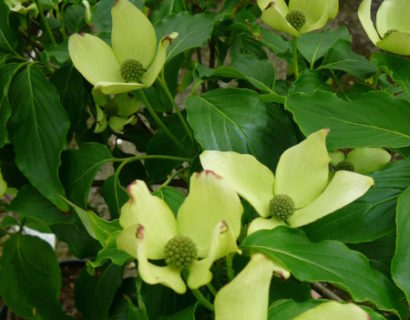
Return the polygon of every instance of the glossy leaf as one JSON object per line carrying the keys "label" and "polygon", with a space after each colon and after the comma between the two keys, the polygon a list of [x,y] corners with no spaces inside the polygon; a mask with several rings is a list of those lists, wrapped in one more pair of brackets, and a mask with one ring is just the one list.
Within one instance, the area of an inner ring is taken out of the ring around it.
{"label": "glossy leaf", "polygon": [[299,51],[302,55],[311,65],[315,63],[318,59],[322,58],[327,52],[337,41],[342,40],[346,41],[351,42],[351,36],[348,31],[345,27],[340,27],[335,30],[329,30],[318,32],[312,32],[303,34],[297,41],[297,47]]}
{"label": "glossy leaf", "polygon": [[159,39],[173,32],[178,32],[178,37],[170,44],[167,55],[167,61],[171,60],[179,54],[189,49],[204,46],[211,35],[215,18],[209,14],[197,14],[194,16],[190,13],[186,12],[182,12],[177,14],[169,16],[161,21],[155,26],[158,39]]}
{"label": "glossy leaf", "polygon": [[336,241],[311,242],[301,231],[285,227],[279,227],[273,230],[257,232],[246,238],[241,244],[243,249],[259,252],[280,263],[292,273],[298,280],[311,282],[320,281],[326,281],[350,293],[354,301],[359,302],[368,301],[376,305],[379,309],[393,312],[405,319],[407,312],[405,306],[400,303],[400,293],[390,280],[381,273],[371,268],[367,258],[355,251],[351,250],[341,243]]}
{"label": "glossy leaf", "polygon": [[84,319],[97,320],[103,320],[109,318],[110,307],[116,292],[122,283],[123,275],[123,266],[117,266],[109,263],[108,265],[95,272],[97,273],[93,276],[87,273],[87,269],[83,268],[75,282],[75,296],[76,306],[81,313]]}
{"label": "glossy leaf", "polygon": [[190,96],[186,103],[188,114],[188,120],[194,131],[195,137],[204,149],[226,151],[233,151],[252,154],[260,161],[272,169],[274,169],[280,156],[285,149],[296,143],[293,129],[286,115],[278,106],[272,105],[267,106],[260,100],[255,92],[244,89],[220,89],[207,92],[199,96]]}
{"label": "glossy leaf", "polygon": [[10,10],[9,9],[4,1],[0,2],[0,48],[13,52],[17,45],[17,40],[16,36],[10,26],[9,21]]}
{"label": "glossy leaf", "polygon": [[398,199],[396,220],[397,228],[396,250],[392,262],[392,275],[395,282],[403,291],[406,295],[408,303],[410,300],[410,288],[409,277],[410,255],[410,250],[409,246],[410,238],[410,217],[409,213],[410,207],[410,186],[401,195]]}
{"label": "glossy leaf", "polygon": [[66,187],[69,200],[78,205],[85,208],[87,203],[89,192],[93,181],[97,173],[102,165],[111,161],[112,161],[112,156],[108,149],[103,145],[93,142],[87,143],[80,146],[80,149],[76,150],[69,150],[63,153],[63,167],[61,171],[63,180]]}
{"label": "glossy leaf", "polygon": [[338,70],[344,71],[360,79],[365,79],[376,73],[376,66],[370,62],[364,57],[352,51],[350,43],[345,41],[340,41],[332,47],[324,59],[319,69],[323,69]]}
{"label": "glossy leaf", "polygon": [[397,198],[400,194],[410,183],[410,159],[406,159],[392,164],[381,171],[376,172],[371,175],[375,181],[375,186],[371,189],[361,198],[349,205],[324,218],[317,221],[303,228],[311,239],[316,241],[326,239],[332,239],[341,241],[346,243],[354,243],[369,242],[379,238],[395,230],[395,209]]}
{"label": "glossy leaf", "polygon": [[11,85],[9,92],[9,99],[12,110],[12,116],[9,121],[9,133],[16,155],[16,163],[20,170],[39,191],[62,210],[67,210],[69,206],[59,197],[65,193],[58,176],[58,170],[60,166],[60,155],[66,144],[66,138],[69,122],[67,115],[62,106],[56,89],[34,65],[28,65],[26,69],[16,76]]}
{"label": "glossy leaf", "polygon": [[44,319],[70,319],[63,311],[61,306],[58,301],[61,285],[61,279],[60,270],[56,256],[49,244],[36,237],[18,234],[11,237],[6,243],[4,248],[0,266],[0,292],[3,300],[10,310],[19,315],[30,319],[34,319],[35,315]]}
{"label": "glossy leaf", "polygon": [[331,93],[317,92],[312,95],[298,94],[290,95],[287,100],[286,107],[293,115],[302,132],[307,135],[322,128],[329,128],[330,132],[327,140],[328,150],[350,147],[393,147],[398,148],[410,145],[410,126],[407,120],[410,116],[410,103],[404,100],[395,98],[383,92],[371,92],[363,95],[356,100],[344,101]]}
{"label": "glossy leaf", "polygon": [[118,180],[116,181],[114,176],[111,176],[104,181],[103,186],[101,192],[107,205],[108,206],[111,218],[118,218],[120,214],[120,210],[123,204],[129,199],[128,195],[124,189],[120,184]]}

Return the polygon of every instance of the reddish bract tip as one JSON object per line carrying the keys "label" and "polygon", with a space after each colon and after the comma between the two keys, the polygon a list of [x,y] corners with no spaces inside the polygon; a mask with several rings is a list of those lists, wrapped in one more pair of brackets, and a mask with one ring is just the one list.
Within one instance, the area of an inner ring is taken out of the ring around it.
{"label": "reddish bract tip", "polygon": [[144,228],[140,223],[137,227],[136,234],[136,238],[142,240],[144,237]]}
{"label": "reddish bract tip", "polygon": [[168,35],[164,37],[162,41],[167,41],[171,44],[173,40],[173,38]]}
{"label": "reddish bract tip", "polygon": [[327,135],[330,131],[330,128],[326,128],[322,129],[324,130]]}
{"label": "reddish bract tip", "polygon": [[265,8],[265,10],[270,8],[274,6],[275,5],[274,1],[271,1]]}
{"label": "reddish bract tip", "polygon": [[113,6],[117,5],[119,2],[119,0],[115,0]]}
{"label": "reddish bract tip", "polygon": [[211,175],[212,175],[218,179],[222,179],[222,177],[214,172],[215,171],[209,170],[204,170],[201,172],[196,173],[196,176],[199,177],[203,174],[206,176]]}
{"label": "reddish bract tip", "polygon": [[79,34],[77,35],[83,36],[86,34],[84,32],[80,32],[76,34]]}
{"label": "reddish bract tip", "polygon": [[127,192],[129,196],[131,201],[133,200],[133,197],[131,192],[131,188],[135,185],[137,185],[138,181],[136,180],[134,181],[127,186]]}
{"label": "reddish bract tip", "polygon": [[228,229],[228,225],[226,221],[224,220],[222,220],[219,227],[220,229],[220,233],[223,233],[227,231]]}

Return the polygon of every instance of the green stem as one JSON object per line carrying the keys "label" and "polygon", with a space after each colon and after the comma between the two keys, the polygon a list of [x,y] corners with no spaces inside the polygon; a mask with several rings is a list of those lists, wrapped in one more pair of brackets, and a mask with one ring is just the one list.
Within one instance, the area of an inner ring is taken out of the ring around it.
{"label": "green stem", "polygon": [[182,150],[186,151],[184,146],[171,132],[157,115],[153,109],[150,103],[144,93],[143,90],[138,90],[146,108],[154,120],[157,124],[174,143]]}
{"label": "green stem", "polygon": [[137,299],[139,310],[144,318],[144,319],[149,320],[146,307],[144,302],[143,299],[141,291],[142,285],[141,279],[138,277],[137,276],[135,281],[136,283]]}
{"label": "green stem", "polygon": [[64,15],[62,14],[61,13],[59,8],[57,4],[56,6],[57,18],[59,19],[60,23],[60,33],[61,33],[64,40],[67,39],[67,35],[65,29],[66,31]]}
{"label": "green stem", "polygon": [[200,303],[206,308],[211,311],[215,310],[214,309],[213,304],[206,298],[203,295],[199,290],[200,289],[191,289],[192,294],[193,294]]}
{"label": "green stem", "polygon": [[217,290],[215,288],[212,284],[213,283],[209,283],[208,282],[207,287],[213,296],[215,296],[217,294]]}
{"label": "green stem", "polygon": [[233,260],[234,254],[228,254],[230,255],[226,256],[226,261],[227,275],[229,280],[232,281],[234,279],[235,275],[235,273],[233,267]]}
{"label": "green stem", "polygon": [[297,79],[299,76],[298,58],[297,55],[297,37],[293,37],[292,42],[292,50],[293,62],[295,78]]}
{"label": "green stem", "polygon": [[164,188],[168,186],[168,185],[174,178],[187,169],[187,168],[183,167],[185,168],[182,168],[176,171],[168,177],[168,179],[159,187],[157,191],[159,191]]}
{"label": "green stem", "polygon": [[41,21],[49,37],[51,42],[55,45],[57,44],[49,24],[46,18],[39,2],[39,0],[34,0],[39,12]]}
{"label": "green stem", "polygon": [[173,107],[173,109],[177,114],[181,122],[191,141],[194,141],[191,129],[183,116],[180,110],[175,101],[175,100],[170,91],[164,77],[163,70],[162,73],[158,80],[160,84],[167,96],[171,103]]}

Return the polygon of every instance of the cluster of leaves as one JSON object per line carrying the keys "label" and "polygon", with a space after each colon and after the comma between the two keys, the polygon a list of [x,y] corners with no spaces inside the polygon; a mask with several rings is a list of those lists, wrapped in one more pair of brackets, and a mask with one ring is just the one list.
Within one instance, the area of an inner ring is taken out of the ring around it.
{"label": "cluster of leaves", "polygon": [[[259,252],[274,260],[279,260],[293,275],[288,281],[273,278],[269,298],[269,320],[291,319],[323,302],[311,298],[311,288],[326,282],[347,301],[361,303],[371,319],[406,319],[410,290],[409,276],[410,256],[410,158],[410,61],[406,58],[383,52],[373,53],[369,60],[351,50],[351,36],[345,27],[303,34],[297,41],[297,58],[300,74],[295,77],[291,41],[262,25],[258,19],[261,13],[257,5],[246,0],[210,1],[153,0],[132,2],[148,12],[158,39],[174,31],[180,35],[169,45],[165,67],[157,82],[143,91],[153,113],[144,108],[134,112],[132,122],[122,123],[119,129],[114,126],[99,127],[100,117],[111,117],[106,109],[101,110],[92,94],[92,87],[73,66],[68,51],[68,37],[77,32],[91,32],[110,44],[111,32],[111,8],[115,0],[85,1],[70,0],[56,1],[51,0],[19,1],[0,1],[0,193],[5,182],[8,188],[1,200],[0,240],[3,248],[0,263],[0,296],[11,311],[26,319],[71,319],[59,300],[62,278],[56,253],[43,239],[25,234],[25,228],[53,234],[68,245],[74,257],[88,260],[75,282],[75,306],[85,319],[204,319],[213,317],[190,293],[179,295],[166,287],[148,285],[133,276],[124,278],[124,269],[131,257],[116,248],[116,237],[121,229],[118,222],[121,207],[128,199],[125,187],[136,179],[145,180],[175,213],[183,201],[191,173],[201,170],[198,157],[202,150],[233,151],[250,154],[274,171],[281,154],[309,134],[323,128],[330,128],[327,144],[329,151],[366,147],[382,147],[394,154],[394,161],[383,169],[371,174],[376,184],[365,196],[332,214],[298,230],[284,227],[255,233],[241,242],[243,252]],[[212,284],[217,290],[227,283],[226,261],[214,263]],[[102,197],[110,212],[102,218],[88,209],[98,211],[90,196],[91,189]],[[289,63],[289,72],[285,80],[277,79],[271,57]],[[231,269],[238,274],[248,260],[245,256],[235,256]],[[254,211],[244,200],[245,212],[244,219],[253,219]],[[175,97],[183,101],[183,112],[176,112]],[[126,144],[134,146],[139,153],[133,155]],[[96,176],[102,167],[107,174],[102,178]]]}

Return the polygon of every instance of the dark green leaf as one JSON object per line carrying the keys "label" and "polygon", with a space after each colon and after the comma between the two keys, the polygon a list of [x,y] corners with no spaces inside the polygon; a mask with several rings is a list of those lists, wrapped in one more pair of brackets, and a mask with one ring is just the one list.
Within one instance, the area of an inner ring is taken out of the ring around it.
{"label": "dark green leaf", "polygon": [[195,137],[204,149],[227,151],[235,151],[241,153],[248,153],[253,155],[266,165],[273,169],[283,151],[296,142],[295,135],[291,124],[286,115],[278,105],[265,105],[254,91],[243,89],[218,89],[196,96],[189,97],[186,103],[188,114],[188,120],[194,131]]}
{"label": "dark green leaf", "polygon": [[403,291],[406,295],[408,303],[410,300],[410,288],[409,277],[410,255],[410,213],[410,186],[401,195],[398,199],[396,220],[397,228],[396,250],[392,262],[392,275],[395,282]]}
{"label": "dark green leaf", "polygon": [[395,210],[397,198],[400,194],[410,183],[410,159],[398,161],[387,167],[382,171],[376,172],[371,175],[375,181],[375,186],[366,193],[363,197],[349,205],[303,228],[310,238],[316,241],[326,239],[332,239],[350,243],[370,242],[383,236],[390,233],[395,230]]}
{"label": "dark green leaf", "polygon": [[383,67],[387,68],[388,73],[392,79],[401,84],[404,89],[410,90],[410,61],[408,58],[392,54],[385,52],[377,52],[372,55],[371,60],[376,62],[379,67]]}
{"label": "dark green leaf", "polygon": [[18,70],[21,65],[14,63],[10,63],[0,68],[0,148],[6,143],[8,138],[7,125],[8,120],[11,114],[11,108],[8,97],[8,93],[10,84],[15,74]]}
{"label": "dark green leaf", "polygon": [[95,276],[91,276],[84,267],[78,277],[75,283],[75,294],[76,306],[81,313],[84,319],[95,320],[103,320],[108,319],[110,307],[116,292],[121,284],[123,276],[123,267],[110,264],[96,272]]}
{"label": "dark green leaf", "polygon": [[188,12],[183,12],[169,16],[161,21],[155,26],[158,39],[173,32],[178,32],[178,36],[169,47],[167,57],[167,61],[171,60],[179,54],[186,51],[186,50],[198,47],[203,47],[208,39],[210,38],[212,32],[214,21],[214,16],[209,14],[196,14],[195,16]]}
{"label": "dark green leaf", "polygon": [[81,27],[84,23],[85,9],[84,5],[80,4],[71,4],[73,5],[67,7],[64,11],[64,14],[63,12],[66,27],[70,33],[80,32]]}
{"label": "dark green leaf", "polygon": [[16,36],[10,26],[9,21],[9,17],[10,11],[8,7],[4,1],[0,1],[0,48],[13,52],[17,45],[17,40]]}
{"label": "dark green leaf", "polygon": [[261,36],[260,42],[269,49],[273,52],[277,54],[282,54],[287,52],[291,50],[291,46],[289,42],[287,41],[281,36],[275,33],[270,30],[264,28],[260,28]]}
{"label": "dark green leaf", "polygon": [[106,146],[97,143],[91,142],[80,145],[80,149],[76,150],[68,150],[63,153],[63,164],[61,172],[62,178],[66,187],[69,200],[77,205],[86,208],[88,197],[91,186],[94,179],[101,166],[106,163],[112,161],[112,155]]}
{"label": "dark green leaf", "polygon": [[408,311],[405,306],[400,303],[400,293],[390,280],[381,273],[371,268],[368,260],[361,254],[348,248],[340,242],[328,240],[319,242],[311,242],[302,231],[285,227],[279,227],[272,230],[264,230],[252,234],[243,241],[241,247],[248,250],[260,252],[271,259],[278,262],[291,272],[298,280],[311,282],[322,281],[328,282],[350,293],[353,299],[358,302],[368,301],[374,303],[378,309],[393,312],[405,319]]}
{"label": "dark green leaf", "polygon": [[222,66],[214,70],[200,65],[198,70],[200,74],[200,77],[216,77],[246,80],[256,88],[263,91],[272,92],[272,88],[275,80],[275,71],[273,65],[267,60],[259,60],[251,56],[247,57],[241,56],[236,59],[233,63],[228,66]]}
{"label": "dark green leaf", "polygon": [[197,308],[197,304],[195,304],[188,307],[173,315],[168,316],[164,316],[159,319],[161,320],[195,320],[195,312]]}
{"label": "dark green leaf", "polygon": [[168,16],[170,15],[179,13],[187,10],[185,5],[185,1],[181,0],[164,0],[166,1],[161,1],[159,6],[158,9],[153,12],[152,16],[152,20],[153,24],[158,24],[162,20]]}
{"label": "dark green leaf", "polygon": [[326,83],[321,75],[318,71],[314,70],[313,71],[305,70],[300,75],[298,79],[293,83],[289,89],[289,93],[301,93],[312,94],[318,90],[327,91],[331,91],[332,88]]}
{"label": "dark green leaf", "polygon": [[281,278],[276,277],[272,277],[270,286],[269,301],[272,302],[276,300],[288,299],[292,299],[298,301],[302,301],[311,298],[311,289],[308,283],[301,282],[292,277],[285,280]]}
{"label": "dark green leaf", "polygon": [[2,298],[8,307],[15,313],[21,316],[31,319],[37,318],[46,319],[70,319],[64,313],[61,306],[58,301],[61,285],[61,275],[56,255],[48,243],[36,237],[17,234],[11,237],[5,244],[0,266],[0,291]]}
{"label": "dark green leaf", "polygon": [[69,122],[67,115],[62,106],[56,89],[34,65],[28,65],[26,69],[16,76],[9,89],[9,99],[12,110],[12,115],[9,121],[9,133],[16,155],[16,163],[21,171],[40,192],[62,210],[68,210],[67,204],[59,197],[64,194],[64,189],[58,177],[58,169],[60,165],[60,155],[66,144],[66,138]]}
{"label": "dark green leaf", "polygon": [[410,145],[410,123],[406,120],[410,118],[410,103],[404,100],[395,98],[385,93],[375,91],[362,95],[359,99],[351,101],[344,101],[332,93],[316,92],[312,95],[294,94],[289,96],[286,103],[286,109],[291,111],[297,124],[306,136],[311,133],[323,128],[331,128],[327,141],[328,146],[330,150],[347,147],[394,147],[398,148]]}
{"label": "dark green leaf", "polygon": [[162,188],[153,194],[165,201],[172,210],[175,215],[177,214],[179,208],[183,202],[185,198],[185,195],[180,191],[171,187],[166,187]]}
{"label": "dark green leaf", "polygon": [[326,53],[334,44],[340,40],[344,40],[351,43],[351,36],[348,31],[345,27],[340,27],[335,30],[329,30],[317,32],[312,32],[303,34],[297,41],[297,47],[299,51],[306,60],[312,65],[319,59],[323,57]]}
{"label": "dark green leaf", "polygon": [[47,199],[33,187],[30,185],[26,185],[19,190],[17,196],[13,200],[8,209],[19,213],[20,219],[25,218],[29,220],[27,224],[31,227],[33,227],[30,222],[32,219],[34,224],[45,225],[46,228],[56,223],[62,223],[66,221],[68,217],[63,214],[54,204]]}
{"label": "dark green leaf", "polygon": [[119,182],[114,180],[116,179],[112,176],[107,179],[104,182],[101,192],[107,205],[108,206],[111,218],[118,218],[120,214],[120,210],[123,204],[129,199],[128,195],[122,186],[120,186]]}
{"label": "dark green leaf", "polygon": [[350,43],[345,41],[340,41],[332,47],[324,59],[322,65],[317,69],[322,69],[339,70],[344,71],[360,79],[365,79],[376,73],[377,69],[375,65],[367,60],[366,58],[352,51]]}

